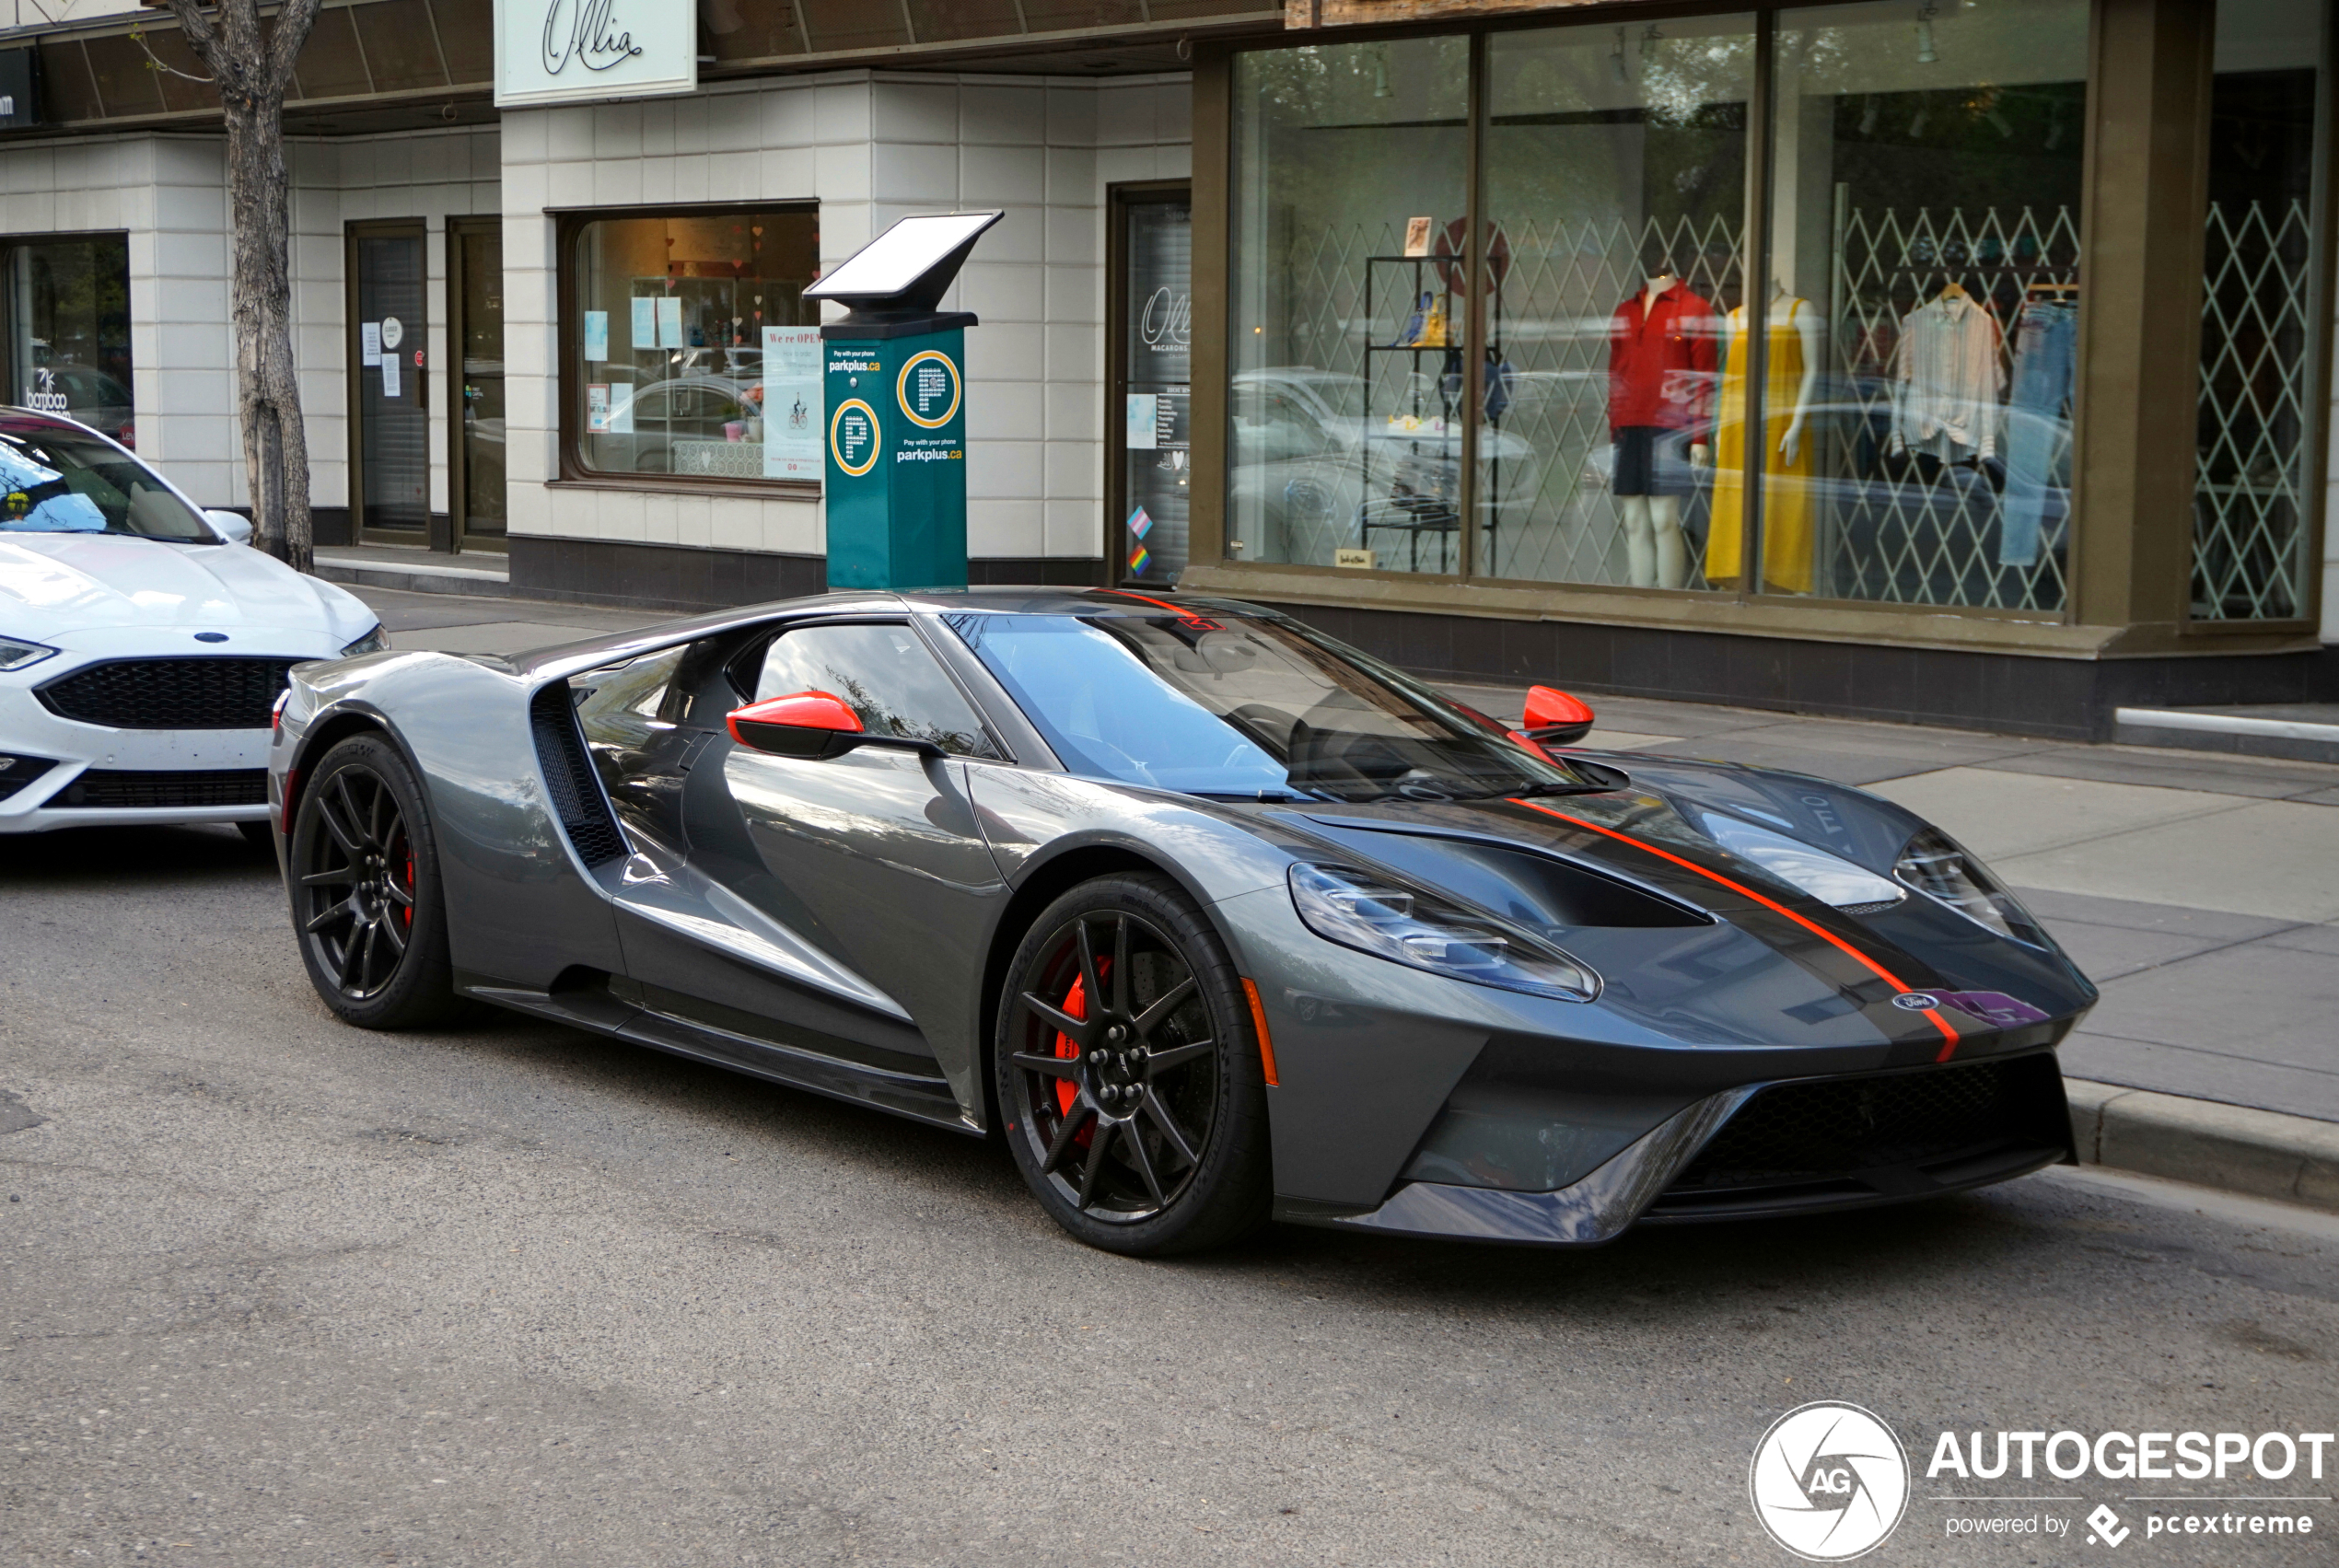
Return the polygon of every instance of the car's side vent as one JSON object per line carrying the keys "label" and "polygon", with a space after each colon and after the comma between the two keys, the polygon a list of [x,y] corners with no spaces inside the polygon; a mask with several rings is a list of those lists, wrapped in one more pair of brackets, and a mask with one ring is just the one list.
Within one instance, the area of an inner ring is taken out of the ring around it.
{"label": "car's side vent", "polygon": [[626,854],[627,846],[600,791],[576,726],[567,682],[555,680],[537,692],[529,706],[533,738],[554,812],[580,858],[590,867]]}

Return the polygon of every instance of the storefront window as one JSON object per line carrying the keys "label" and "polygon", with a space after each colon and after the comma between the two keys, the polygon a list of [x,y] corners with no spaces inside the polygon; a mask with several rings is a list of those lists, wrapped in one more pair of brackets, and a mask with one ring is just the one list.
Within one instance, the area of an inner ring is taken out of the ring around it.
{"label": "storefront window", "polygon": [[13,243],[4,250],[14,401],[26,407],[68,415],[129,446],[135,442],[130,331],[128,244],[122,234]]}
{"label": "storefront window", "polygon": [[[1499,33],[1488,38],[1484,156],[1486,325],[1478,390],[1486,414],[1476,454],[1481,574],[1508,578],[1674,588],[1704,586],[1699,567],[1723,319],[1740,300],[1754,22],[1741,15],[1644,24]],[[1445,366],[1449,380],[1463,379],[1459,350]]]}
{"label": "storefront window", "polygon": [[566,391],[576,457],[586,472],[734,480],[820,480],[821,401],[817,308],[800,298],[818,270],[818,216],[810,207],[601,219],[578,225],[568,257],[572,377]]}
{"label": "storefront window", "polygon": [[2316,120],[2325,52],[2326,6],[2318,0],[2219,0],[2217,17],[2205,225],[2205,281],[2192,600],[2194,620],[2281,620],[2305,615],[2312,540],[2311,441],[2319,426],[2311,402],[2315,280],[2321,273],[2313,215]]}
{"label": "storefront window", "polygon": [[2089,23],[2087,0],[1973,0],[1916,8],[1891,2],[1785,11],[1779,17],[1764,412],[1749,412],[1742,330],[1729,339],[1717,420],[1708,576],[1743,575],[1742,488],[1725,470],[1748,464],[1748,435],[1759,427],[1763,591],[1938,605],[2060,610],[2069,575],[2071,438],[2081,286],[2078,235]]}
{"label": "storefront window", "polygon": [[1461,268],[1455,259],[1466,237],[1468,41],[1449,37],[1252,52],[1239,56],[1234,77],[1234,209],[1231,220],[1227,550],[1235,560],[1437,573],[1461,572],[1461,424],[1468,405],[1460,371]]}
{"label": "storefront window", "polygon": [[1121,232],[1123,320],[1118,324],[1122,430],[1115,447],[1121,469],[1117,508],[1123,516],[1120,570],[1125,584],[1174,583],[1188,563],[1190,482],[1192,207],[1183,191],[1134,194],[1113,209]]}

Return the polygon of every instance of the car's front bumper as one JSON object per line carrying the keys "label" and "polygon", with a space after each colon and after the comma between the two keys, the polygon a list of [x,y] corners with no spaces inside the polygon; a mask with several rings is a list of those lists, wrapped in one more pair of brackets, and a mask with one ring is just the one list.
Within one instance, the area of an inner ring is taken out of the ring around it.
{"label": "car's front bumper", "polygon": [[[1548,1192],[1422,1179],[1405,1182],[1379,1205],[1366,1209],[1284,1199],[1275,1205],[1278,1219],[1346,1229],[1531,1246],[1592,1246],[1611,1240],[1634,1225],[1774,1217],[1913,1202],[2004,1181],[2074,1157],[2067,1109],[2054,1051],[2049,1048],[1956,1064],[1734,1087],[1705,1097],[1668,1118],[1578,1180]],[[1987,1101],[1928,1119],[1909,1114],[1928,1102],[1956,1099],[1984,1077],[1992,1083]]]}
{"label": "car's front bumper", "polygon": [[[31,680],[11,679],[0,686],[0,755],[48,761],[49,766],[0,796],[0,834],[43,831],[66,827],[135,824],[153,825],[264,820],[268,815],[264,780],[270,734],[266,729],[159,730],[114,728],[76,722],[53,714],[36,699]],[[46,665],[23,673],[50,676]]]}

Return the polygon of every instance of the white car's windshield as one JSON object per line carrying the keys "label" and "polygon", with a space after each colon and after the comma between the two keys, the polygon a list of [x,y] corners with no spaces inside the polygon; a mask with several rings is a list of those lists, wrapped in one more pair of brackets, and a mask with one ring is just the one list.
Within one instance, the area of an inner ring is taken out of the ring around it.
{"label": "white car's windshield", "polygon": [[199,516],[139,462],[96,436],[43,424],[0,424],[0,532],[108,532],[192,543],[215,543],[218,539]]}
{"label": "white car's windshield", "polygon": [[1074,772],[1200,795],[1239,798],[1464,799],[1605,787],[1509,738],[1501,727],[1392,670],[1331,645],[1290,622],[1213,612],[1192,614],[1080,616],[975,612],[946,618]]}

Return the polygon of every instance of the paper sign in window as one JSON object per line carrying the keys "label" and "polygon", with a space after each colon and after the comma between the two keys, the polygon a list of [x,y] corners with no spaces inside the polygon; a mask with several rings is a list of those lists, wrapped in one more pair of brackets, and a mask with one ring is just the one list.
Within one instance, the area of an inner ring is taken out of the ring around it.
{"label": "paper sign in window", "polygon": [[361,366],[369,367],[379,365],[382,356],[379,323],[375,321],[361,322]]}
{"label": "paper sign in window", "polygon": [[762,328],[762,414],[763,436],[763,477],[819,480],[823,474],[822,433],[825,424],[821,341],[818,326]]}
{"label": "paper sign in window", "polygon": [[636,350],[651,350],[657,347],[657,331],[656,308],[658,302],[651,296],[634,296],[631,301],[631,346]]}
{"label": "paper sign in window", "polygon": [[584,313],[584,334],[583,355],[587,362],[603,362],[609,358],[609,312],[588,310]]}

